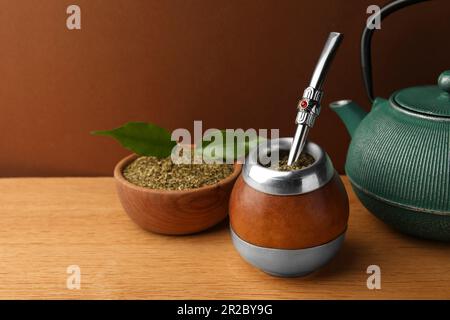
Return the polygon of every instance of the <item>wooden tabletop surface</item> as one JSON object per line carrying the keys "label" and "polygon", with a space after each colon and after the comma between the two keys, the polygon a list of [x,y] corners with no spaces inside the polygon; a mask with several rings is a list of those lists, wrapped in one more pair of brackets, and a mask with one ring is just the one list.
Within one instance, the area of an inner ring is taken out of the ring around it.
{"label": "wooden tabletop surface", "polygon": [[[0,299],[7,299],[62,299],[171,299],[175,298],[196,299],[312,299],[327,299],[439,298],[450,299],[450,244],[421,240],[397,233],[369,214],[358,201],[344,176],[351,203],[350,218],[346,241],[338,256],[326,267],[304,278],[277,278],[267,275],[244,262],[233,248],[226,221],[206,232],[190,236],[162,236],[143,231],[131,221],[122,209],[116,196],[113,178],[40,178],[0,179]],[[368,290],[367,285],[367,268],[371,265],[379,265],[381,272],[381,290]],[[67,289],[67,267],[77,265],[81,273],[81,289]]]}

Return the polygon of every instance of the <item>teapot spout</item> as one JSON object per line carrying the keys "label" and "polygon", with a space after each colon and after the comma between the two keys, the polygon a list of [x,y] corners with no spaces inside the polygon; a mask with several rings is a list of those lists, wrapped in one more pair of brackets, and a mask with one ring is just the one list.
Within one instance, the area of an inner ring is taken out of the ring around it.
{"label": "teapot spout", "polygon": [[340,100],[331,103],[330,108],[337,113],[337,114],[343,122],[347,129],[352,138],[355,131],[362,119],[366,116],[367,112],[362,109],[361,107],[351,100]]}

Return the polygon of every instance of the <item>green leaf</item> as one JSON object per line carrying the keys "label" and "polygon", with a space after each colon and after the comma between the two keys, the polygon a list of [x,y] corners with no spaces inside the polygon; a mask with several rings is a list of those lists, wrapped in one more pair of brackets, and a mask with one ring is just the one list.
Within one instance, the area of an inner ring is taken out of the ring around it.
{"label": "green leaf", "polygon": [[90,132],[94,135],[105,136],[109,136],[115,139],[124,147],[134,152],[139,155],[146,156],[152,156],[162,158],[170,156],[172,150],[176,143],[177,142],[171,140],[171,134],[165,129],[149,123],[139,122],[129,122],[124,125],[115,129],[109,130]]}
{"label": "green leaf", "polygon": [[[251,148],[255,147],[265,139],[256,135],[248,137],[244,135],[237,135],[241,137],[241,140],[236,136],[234,137],[234,141],[230,146],[227,142],[226,135],[226,130],[214,130],[209,132],[209,134],[205,134],[201,142],[197,142],[195,152],[199,155],[212,160],[233,161],[243,158],[246,156]],[[212,154],[211,150],[215,150],[215,154]]]}

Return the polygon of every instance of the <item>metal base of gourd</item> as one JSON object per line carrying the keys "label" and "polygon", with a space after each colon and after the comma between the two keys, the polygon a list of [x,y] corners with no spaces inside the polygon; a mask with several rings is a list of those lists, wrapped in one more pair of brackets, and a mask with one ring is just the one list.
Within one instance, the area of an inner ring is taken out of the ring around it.
{"label": "metal base of gourd", "polygon": [[271,275],[281,277],[300,277],[312,273],[328,263],[337,253],[343,244],[345,236],[345,232],[335,239],[325,244],[314,247],[302,249],[278,249],[256,246],[241,239],[233,230],[230,225],[232,241],[236,249],[245,260],[252,265]]}

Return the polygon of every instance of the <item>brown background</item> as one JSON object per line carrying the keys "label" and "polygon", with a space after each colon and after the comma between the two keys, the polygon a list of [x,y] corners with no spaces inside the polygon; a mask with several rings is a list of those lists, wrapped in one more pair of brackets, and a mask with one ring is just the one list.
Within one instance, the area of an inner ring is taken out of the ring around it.
{"label": "brown background", "polygon": [[[90,130],[114,128],[128,121],[150,121],[173,130],[178,127],[192,128],[193,120],[204,120],[204,128],[280,128],[283,136],[292,135],[294,128],[295,105],[309,79],[328,32],[337,31],[344,33],[345,38],[325,85],[324,108],[311,137],[328,151],[338,169],[342,171],[349,138],[343,126],[327,105],[332,100],[351,98],[369,108],[360,77],[359,42],[368,4],[385,4],[381,0],[320,0],[312,1],[290,0],[210,0],[70,0],[0,0],[0,38],[2,42],[0,53],[0,176],[58,176],[111,175],[113,166],[127,151],[108,138],[89,136]],[[450,1],[435,0],[405,9],[386,20],[374,38],[374,70],[377,95],[388,96],[394,89],[419,84],[434,83],[440,72],[450,68]],[[66,9],[69,4],[79,4],[82,10],[82,31],[70,31],[65,28]]]}

